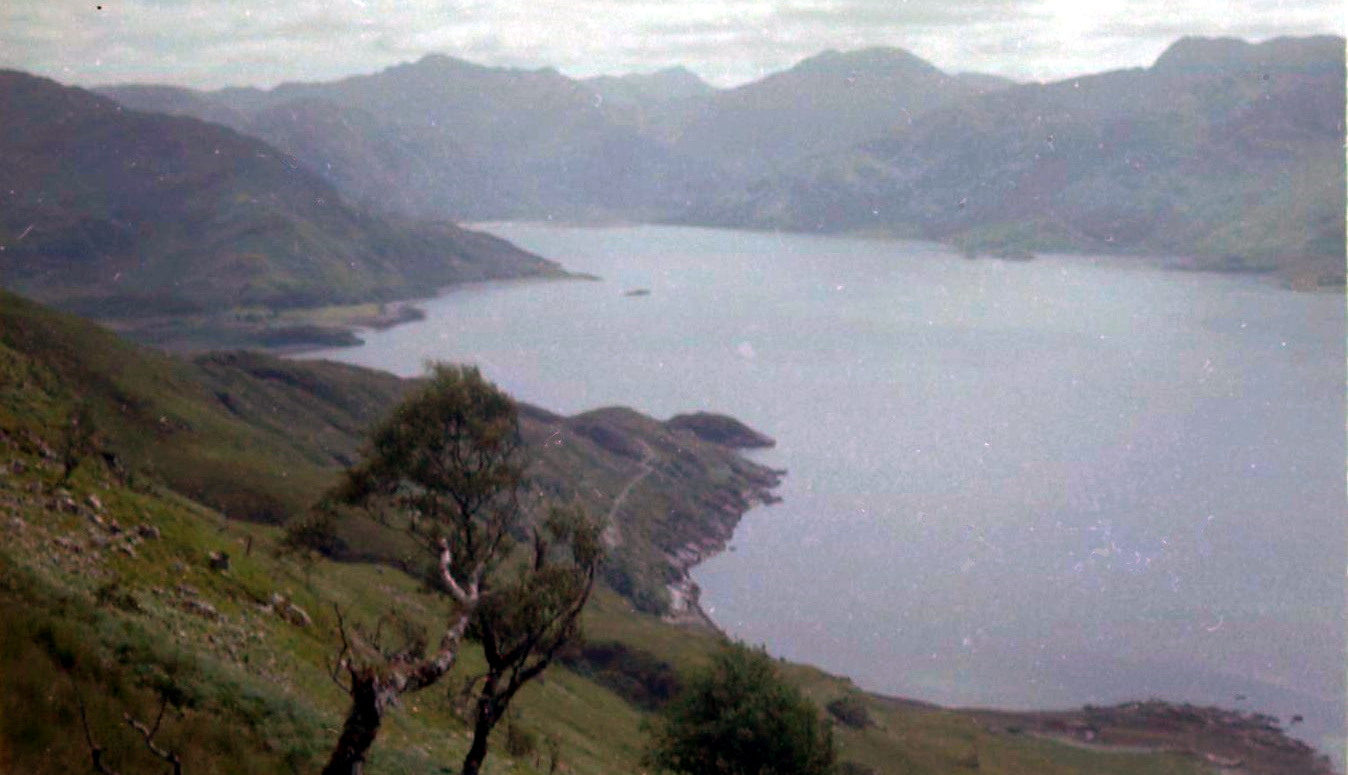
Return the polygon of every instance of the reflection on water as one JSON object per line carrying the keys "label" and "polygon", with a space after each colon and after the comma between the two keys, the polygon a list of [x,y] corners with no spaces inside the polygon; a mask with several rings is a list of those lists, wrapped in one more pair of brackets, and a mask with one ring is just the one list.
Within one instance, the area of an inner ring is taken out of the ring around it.
{"label": "reflection on water", "polygon": [[603,282],[517,282],[462,288],[428,304],[426,321],[369,335],[367,346],[324,355],[410,375],[429,357],[475,361],[496,382],[526,400],[566,412],[622,403],[661,416],[702,407],[735,415],[779,440],[762,459],[789,470],[781,504],[749,513],[735,538],[736,551],[711,560],[695,573],[714,618],[733,634],[855,678],[867,688],[957,705],[1063,706],[1156,696],[1305,716],[1299,733],[1321,746],[1344,725],[1344,319],[1340,297],[1289,293],[1246,278],[1169,273],[1114,260],[1042,258],[1031,263],[971,262],[933,245],[654,227],[588,229],[502,224],[492,230]]}

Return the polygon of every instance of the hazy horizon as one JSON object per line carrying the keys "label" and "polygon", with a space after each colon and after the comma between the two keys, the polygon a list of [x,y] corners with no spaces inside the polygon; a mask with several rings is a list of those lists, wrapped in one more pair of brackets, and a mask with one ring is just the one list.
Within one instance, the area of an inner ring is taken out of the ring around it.
{"label": "hazy horizon", "polygon": [[738,0],[726,3],[701,2],[674,6],[594,0],[561,3],[545,12],[492,2],[424,0],[393,4],[377,0],[352,0],[339,6],[310,2],[279,5],[250,0],[222,9],[192,0],[135,0],[57,7],[31,0],[17,0],[0,10],[0,67],[24,70],[80,86],[149,83],[209,89],[231,86],[271,87],[287,81],[326,81],[372,72],[437,52],[492,67],[555,68],[573,78],[650,72],[681,65],[719,88],[732,88],[784,69],[821,51],[892,47],[905,49],[949,73],[978,72],[1025,81],[1050,81],[1092,72],[1149,65],[1181,36],[1234,37],[1254,42],[1285,36],[1344,35],[1342,5],[1328,0],[1295,4],[1264,0],[1236,4],[1201,1],[1178,8],[1162,2],[1114,3],[1085,9],[1059,0],[998,0],[991,2],[914,0],[899,5],[861,0],[822,3],[787,0]]}

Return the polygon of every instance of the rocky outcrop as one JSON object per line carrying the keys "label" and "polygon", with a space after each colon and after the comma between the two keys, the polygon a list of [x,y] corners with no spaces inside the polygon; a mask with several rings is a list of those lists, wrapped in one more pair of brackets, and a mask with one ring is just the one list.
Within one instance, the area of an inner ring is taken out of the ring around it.
{"label": "rocky outcrop", "polygon": [[690,432],[702,440],[728,447],[740,449],[772,447],[776,444],[775,440],[749,427],[743,423],[729,416],[704,412],[676,415],[664,424],[671,430]]}
{"label": "rocky outcrop", "polygon": [[668,585],[669,606],[664,620],[674,623],[708,627],[720,631],[718,627],[700,605],[700,588],[691,578],[691,568],[725,550],[743,514],[755,506],[772,504],[782,500],[772,492],[779,484],[784,471],[763,468],[754,470],[753,475],[745,478],[746,485],[736,498],[723,502],[717,512],[719,517],[710,523],[706,533],[694,540],[689,541],[667,555],[670,566],[675,569],[678,578]]}

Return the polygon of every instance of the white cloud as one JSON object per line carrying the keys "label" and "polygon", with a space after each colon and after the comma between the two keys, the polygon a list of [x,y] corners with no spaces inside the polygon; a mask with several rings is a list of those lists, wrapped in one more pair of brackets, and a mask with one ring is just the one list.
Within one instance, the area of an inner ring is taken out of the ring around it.
{"label": "white cloud", "polygon": [[436,51],[491,65],[554,66],[577,77],[684,64],[720,85],[732,85],[784,67],[824,49],[890,45],[906,48],[949,71],[976,70],[1032,79],[1049,79],[1112,68],[1147,65],[1180,34],[1233,35],[1256,39],[1288,34],[1343,33],[1344,21],[1340,0],[1245,0],[1239,2],[1147,0],[909,0],[629,0],[299,0],[105,0],[100,11],[97,0],[5,0],[0,5],[0,66],[21,68],[79,84],[144,81],[208,87],[334,78],[374,70]]}

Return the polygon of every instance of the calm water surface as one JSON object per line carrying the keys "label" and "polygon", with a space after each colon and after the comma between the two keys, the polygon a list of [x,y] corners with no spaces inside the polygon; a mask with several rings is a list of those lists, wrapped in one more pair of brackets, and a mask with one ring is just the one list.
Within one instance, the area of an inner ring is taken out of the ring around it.
{"label": "calm water surface", "polygon": [[728,551],[696,570],[705,606],[721,626],[778,654],[850,675],[865,688],[956,705],[1051,707],[1159,696],[1306,717],[1293,731],[1326,748],[1343,729],[1345,520],[1344,314],[1341,296],[1291,293],[1246,278],[1164,272],[1116,260],[1047,257],[1026,264],[967,260],[929,244],[651,227],[595,229],[497,223],[488,229],[603,282],[512,282],[457,289],[426,305],[426,321],[367,335],[367,345],[320,355],[412,376],[429,358],[471,361],[516,396],[565,413],[622,403],[661,417],[698,408],[731,413],[779,440],[760,460],[789,469],[781,504],[749,512]]}

